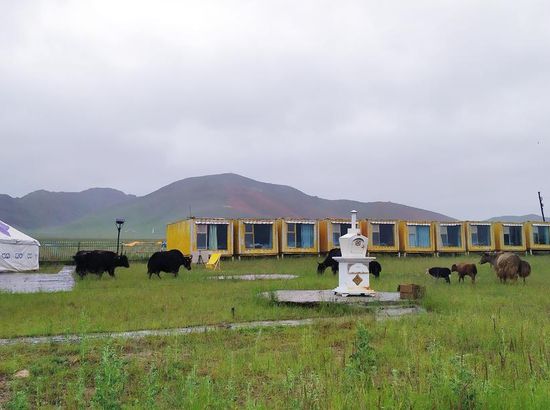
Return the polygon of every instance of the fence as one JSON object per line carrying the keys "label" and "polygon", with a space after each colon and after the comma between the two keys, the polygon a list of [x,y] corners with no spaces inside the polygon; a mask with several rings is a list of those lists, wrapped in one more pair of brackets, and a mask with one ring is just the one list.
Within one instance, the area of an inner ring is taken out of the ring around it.
{"label": "fence", "polygon": [[[72,261],[75,254],[81,250],[107,250],[116,252],[117,244],[116,240],[40,240],[41,245],[40,250],[40,262],[65,262]],[[146,260],[155,252],[161,250],[162,241],[156,240],[137,240],[135,241],[125,241],[120,243],[120,251],[127,255],[128,259],[136,261],[142,260]]]}

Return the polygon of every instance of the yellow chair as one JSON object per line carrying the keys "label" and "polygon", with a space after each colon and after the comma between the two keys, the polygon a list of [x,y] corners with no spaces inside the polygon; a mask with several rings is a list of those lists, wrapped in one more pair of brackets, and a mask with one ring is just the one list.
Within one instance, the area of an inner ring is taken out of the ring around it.
{"label": "yellow chair", "polygon": [[210,256],[208,261],[205,266],[207,269],[220,270],[221,270],[220,262],[221,258],[221,253],[212,253]]}

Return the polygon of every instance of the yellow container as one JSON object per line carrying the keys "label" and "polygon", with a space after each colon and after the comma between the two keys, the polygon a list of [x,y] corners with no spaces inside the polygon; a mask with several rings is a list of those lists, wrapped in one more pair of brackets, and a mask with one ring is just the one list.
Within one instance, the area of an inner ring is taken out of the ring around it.
{"label": "yellow container", "polygon": [[498,251],[508,251],[525,252],[527,248],[525,234],[524,225],[520,223],[494,222],[495,240],[495,249]]}
{"label": "yellow container", "polygon": [[381,253],[399,253],[399,232],[398,228],[399,226],[397,221],[385,220],[363,220],[361,223],[361,229],[369,239],[368,246],[368,252]]}
{"label": "yellow container", "polygon": [[339,237],[347,233],[347,229],[351,227],[351,219],[327,218],[319,221],[319,242],[320,252],[326,253],[335,248],[339,248]]}
{"label": "yellow container", "polygon": [[490,252],[495,250],[494,230],[491,222],[482,222],[468,221],[465,222],[466,230],[466,250],[469,252]]}
{"label": "yellow container", "polygon": [[203,261],[211,253],[220,253],[224,256],[233,256],[233,225],[232,220],[221,218],[191,218],[168,224],[166,230],[167,250],[177,249],[186,255],[192,255],[195,261],[200,253],[203,257]]}
{"label": "yellow container", "polygon": [[277,219],[249,219],[241,219],[233,221],[234,231],[234,243],[235,255],[242,256],[261,256],[278,255],[279,251],[278,240]]}
{"label": "yellow container", "polygon": [[423,222],[399,221],[399,242],[400,252],[403,252],[405,256],[408,253],[435,253],[434,227],[434,223],[425,221]]}
{"label": "yellow container", "polygon": [[466,253],[466,245],[465,222],[435,222],[436,251],[439,253]]}
{"label": "yellow container", "polygon": [[317,220],[296,218],[282,218],[277,221],[279,244],[279,250],[282,255],[289,254],[319,254],[319,223]]}
{"label": "yellow container", "polygon": [[531,251],[550,251],[550,222],[525,222],[524,226],[525,228],[527,250]]}

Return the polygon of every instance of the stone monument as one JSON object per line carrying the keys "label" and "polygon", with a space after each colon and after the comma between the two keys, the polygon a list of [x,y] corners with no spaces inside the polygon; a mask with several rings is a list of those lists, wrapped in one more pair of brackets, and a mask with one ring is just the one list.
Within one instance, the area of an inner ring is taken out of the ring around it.
{"label": "stone monument", "polygon": [[351,213],[351,228],[349,228],[347,233],[339,238],[340,247],[342,256],[332,258],[339,263],[339,282],[338,287],[334,289],[335,293],[342,296],[361,295],[373,296],[375,292],[370,288],[368,263],[376,258],[367,256],[368,238],[362,235],[357,225],[357,211],[353,210]]}

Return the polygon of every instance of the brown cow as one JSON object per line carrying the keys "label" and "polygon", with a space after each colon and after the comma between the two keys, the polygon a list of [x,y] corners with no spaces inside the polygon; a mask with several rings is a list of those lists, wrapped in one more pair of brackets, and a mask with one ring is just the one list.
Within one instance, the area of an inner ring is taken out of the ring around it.
{"label": "brown cow", "polygon": [[464,277],[466,276],[470,276],[472,280],[472,283],[475,283],[475,278],[477,273],[477,269],[475,264],[467,263],[460,263],[456,264],[452,264],[451,272],[457,272],[459,277],[459,283],[460,281],[464,282]]}

